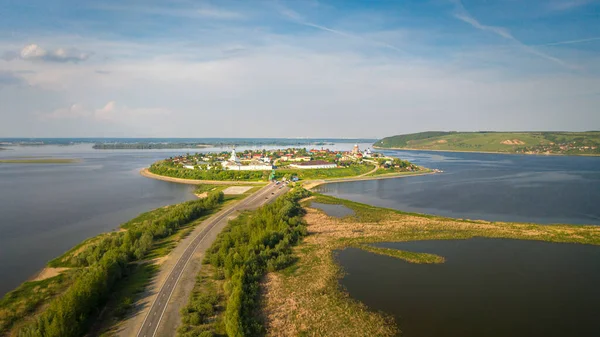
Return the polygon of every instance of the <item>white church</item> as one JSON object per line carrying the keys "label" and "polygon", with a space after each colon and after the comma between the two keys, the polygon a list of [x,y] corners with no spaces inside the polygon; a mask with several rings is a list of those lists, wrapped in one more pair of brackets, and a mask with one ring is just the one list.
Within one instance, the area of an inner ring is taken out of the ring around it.
{"label": "white church", "polygon": [[234,148],[231,153],[230,158],[226,161],[221,162],[223,169],[229,170],[246,171],[265,171],[274,169],[272,165],[258,160],[253,160],[247,165],[242,164],[240,160],[237,156]]}

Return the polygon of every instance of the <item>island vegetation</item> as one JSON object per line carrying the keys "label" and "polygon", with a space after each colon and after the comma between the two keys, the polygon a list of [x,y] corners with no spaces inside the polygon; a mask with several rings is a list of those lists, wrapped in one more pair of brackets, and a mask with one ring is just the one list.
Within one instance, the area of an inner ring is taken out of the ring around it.
{"label": "island vegetation", "polygon": [[48,268],[62,270],[56,276],[45,279],[26,282],[13,291],[6,294],[0,301],[0,334],[24,336],[84,336],[94,324],[101,320],[117,319],[124,316],[131,307],[137,294],[143,290],[157,268],[153,260],[169,253],[184,236],[189,234],[195,225],[223,206],[226,201],[222,192],[216,191],[208,194],[206,198],[195,200],[180,204],[161,208],[145,213],[122,225],[119,231],[103,234],[85,241],[48,263]]}
{"label": "island vegetation", "polygon": [[256,182],[274,180],[321,180],[408,173],[424,173],[430,171],[406,161],[396,158],[386,157],[378,153],[374,153],[369,150],[360,151],[357,146],[351,151],[332,151],[328,149],[312,150],[308,151],[304,148],[293,148],[273,150],[246,150],[238,154],[226,152],[189,154],[169,158],[153,163],[148,170],[151,174],[181,179],[208,181],[241,181]]}
{"label": "island vegetation", "polygon": [[490,152],[524,154],[580,155],[600,155],[600,131],[592,131],[588,132],[424,132],[394,136],[381,139],[374,144],[374,148],[404,149],[450,151],[481,152]]}
{"label": "island vegetation", "polygon": [[[444,256],[404,251],[373,246],[372,243],[424,240],[463,239],[475,237],[505,238],[600,245],[600,230],[597,226],[541,225],[521,223],[509,223],[456,219],[409,213],[366,205],[323,195],[316,194],[310,198],[301,201],[306,213],[304,217],[308,234],[298,245],[292,248],[295,263],[281,270],[269,272],[261,284],[261,301],[260,308],[267,336],[331,335],[355,336],[359,335],[378,336],[395,336],[403,329],[388,315],[370,310],[363,304],[351,298],[339,285],[338,279],[343,275],[343,271],[335,261],[336,252],[347,247],[353,247],[415,263],[444,263]],[[343,205],[353,210],[353,214],[340,218],[330,216],[310,206],[312,202]]]}

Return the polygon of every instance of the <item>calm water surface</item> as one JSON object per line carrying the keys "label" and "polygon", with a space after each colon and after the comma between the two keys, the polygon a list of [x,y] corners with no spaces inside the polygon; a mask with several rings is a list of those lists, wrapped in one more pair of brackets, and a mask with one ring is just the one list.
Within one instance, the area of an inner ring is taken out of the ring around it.
{"label": "calm water surface", "polygon": [[311,202],[310,207],[319,209],[329,216],[341,218],[346,216],[355,214],[353,210],[349,208],[344,205],[334,204],[328,204],[315,202]]}
{"label": "calm water surface", "polygon": [[600,326],[597,321],[600,316],[600,247],[574,244],[564,244],[513,240],[476,238],[468,240],[430,241],[377,244],[383,247],[438,254],[446,258],[446,263],[434,265],[413,264],[389,257],[374,254],[351,248],[338,252],[337,259],[346,273],[341,282],[351,295],[375,310],[381,310],[394,316],[405,337],[521,337],[600,336]]}
{"label": "calm water surface", "polygon": [[425,176],[369,181],[329,184],[319,187],[317,191],[330,195],[363,203],[407,211],[459,218],[542,223],[596,224],[600,226],[600,157],[577,157],[510,155],[467,153],[452,153],[405,151],[383,151],[389,155],[409,160],[426,167],[441,169],[444,173]]}

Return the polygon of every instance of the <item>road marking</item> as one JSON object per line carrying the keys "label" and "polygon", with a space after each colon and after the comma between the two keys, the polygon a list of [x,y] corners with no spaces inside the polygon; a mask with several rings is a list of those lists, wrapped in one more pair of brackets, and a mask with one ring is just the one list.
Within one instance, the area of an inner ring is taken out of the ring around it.
{"label": "road marking", "polygon": [[[175,272],[178,274],[173,287],[171,287],[167,300],[153,332],[152,337],[156,335],[160,323],[165,312],[171,297],[177,284],[183,274],[182,272],[185,268],[191,259],[191,256],[200,244],[208,235],[213,229],[217,225],[223,220],[227,220],[227,216],[242,208],[245,205],[251,206],[252,202],[253,202],[270,190],[268,184],[262,191],[260,190],[248,199],[242,200],[241,202],[229,209],[224,211],[219,215],[218,215],[208,223],[185,249],[182,256],[171,271],[170,276]],[[156,302],[156,298],[150,307],[151,311]],[[138,337],[142,333],[143,325],[138,333]],[[258,203],[259,206],[265,203],[264,200]],[[158,300],[158,306],[160,307],[162,302]],[[183,263],[183,267],[177,268],[181,263]],[[165,285],[163,284],[161,292],[165,289]],[[145,318],[145,322],[150,315],[148,314]]]}

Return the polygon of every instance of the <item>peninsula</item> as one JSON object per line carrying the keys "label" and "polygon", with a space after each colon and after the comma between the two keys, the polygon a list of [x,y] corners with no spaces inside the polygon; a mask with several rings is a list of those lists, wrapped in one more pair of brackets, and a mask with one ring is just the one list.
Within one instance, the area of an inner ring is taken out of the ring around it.
{"label": "peninsula", "polygon": [[505,153],[522,154],[567,155],[583,155],[600,156],[600,131],[578,132],[453,132],[428,131],[419,133],[399,135],[384,138],[374,143],[374,148],[385,149],[444,151]]}

